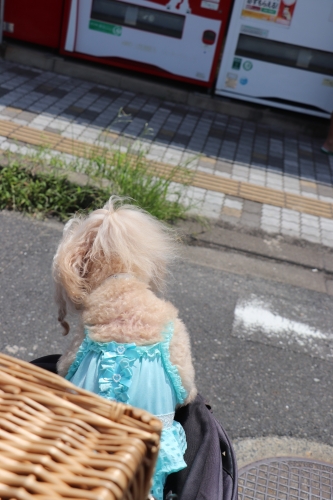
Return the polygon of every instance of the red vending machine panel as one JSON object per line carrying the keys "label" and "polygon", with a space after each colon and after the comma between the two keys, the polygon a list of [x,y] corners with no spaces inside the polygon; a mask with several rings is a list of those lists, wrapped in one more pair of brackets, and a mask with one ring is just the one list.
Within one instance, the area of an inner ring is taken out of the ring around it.
{"label": "red vending machine panel", "polygon": [[231,8],[232,0],[66,0],[66,9],[61,46],[62,53],[89,59],[111,65],[122,67],[169,78],[185,81],[209,87],[213,84],[222,43]]}
{"label": "red vending machine panel", "polygon": [[5,0],[4,15],[4,36],[53,48],[59,48],[60,44],[61,30],[64,6],[64,0]]}

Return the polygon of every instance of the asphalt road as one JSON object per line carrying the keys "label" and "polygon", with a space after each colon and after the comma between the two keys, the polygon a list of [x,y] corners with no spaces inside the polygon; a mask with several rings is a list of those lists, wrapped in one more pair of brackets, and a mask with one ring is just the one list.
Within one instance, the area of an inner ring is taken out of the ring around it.
{"label": "asphalt road", "polygon": [[[302,287],[294,286],[281,280],[263,279],[258,271],[260,260],[252,266],[248,259],[234,272],[226,272],[213,263],[216,250],[207,250],[209,257],[205,258],[205,250],[192,248],[188,259],[180,262],[175,266],[167,295],[176,305],[191,334],[198,389],[211,404],[217,417],[222,420],[231,438],[240,438],[270,436],[291,436],[333,445],[333,395],[332,390],[333,368],[333,315],[330,296]],[[0,351],[27,360],[47,354],[63,352],[66,340],[61,336],[53,301],[53,292],[50,269],[54,252],[61,235],[62,225],[56,222],[40,222],[12,213],[0,212]],[[288,275],[297,270],[290,264]]]}

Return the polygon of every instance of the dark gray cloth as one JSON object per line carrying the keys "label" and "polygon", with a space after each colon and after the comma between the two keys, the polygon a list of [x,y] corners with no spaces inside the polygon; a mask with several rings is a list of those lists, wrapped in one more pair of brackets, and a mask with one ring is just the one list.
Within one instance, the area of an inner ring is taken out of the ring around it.
{"label": "dark gray cloth", "polygon": [[181,423],[185,431],[188,445],[184,458],[187,464],[187,468],[168,476],[164,490],[166,495],[170,492],[177,494],[179,500],[237,500],[237,483],[238,479],[236,457],[230,441],[221,424],[217,421],[202,397],[198,395],[194,402],[176,411],[175,419]]}

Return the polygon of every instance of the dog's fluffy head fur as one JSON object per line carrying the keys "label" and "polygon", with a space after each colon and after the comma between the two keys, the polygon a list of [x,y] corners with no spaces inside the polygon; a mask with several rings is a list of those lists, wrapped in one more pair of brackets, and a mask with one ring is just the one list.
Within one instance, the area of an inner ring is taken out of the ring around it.
{"label": "dog's fluffy head fur", "polygon": [[146,283],[151,284],[159,290],[163,286],[167,263],[175,257],[177,244],[175,233],[149,214],[137,207],[125,203],[125,199],[113,195],[102,209],[96,210],[86,217],[80,216],[73,217],[65,226],[63,236],[54,258],[53,269],[53,275],[57,286],[56,295],[59,311],[59,320],[65,329],[65,334],[69,332],[69,327],[65,320],[66,313],[66,305],[68,301],[80,309],[86,297],[102,283],[107,277],[121,273],[130,273]]}

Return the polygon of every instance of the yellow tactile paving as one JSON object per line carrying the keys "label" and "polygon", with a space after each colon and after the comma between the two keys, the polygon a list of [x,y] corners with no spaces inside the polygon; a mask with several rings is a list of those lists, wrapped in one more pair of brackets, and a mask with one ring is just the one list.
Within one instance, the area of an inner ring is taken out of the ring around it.
{"label": "yellow tactile paving", "polygon": [[2,135],[6,137],[8,137],[8,134],[12,133],[15,129],[19,128],[20,126],[16,124],[9,121],[0,120],[0,135]]}
{"label": "yellow tactile paving", "polygon": [[[8,136],[10,137],[8,138],[18,141],[24,142],[29,144],[38,146],[41,145],[41,138],[33,134],[28,134],[23,131],[17,130],[16,130]],[[53,148],[55,147],[57,143],[51,143],[50,145],[49,141],[47,144],[51,147]],[[42,142],[45,146],[46,142],[46,141]]]}
{"label": "yellow tactile paving", "polygon": [[[151,161],[148,168],[159,176],[172,176],[175,182],[186,183],[193,186],[234,196],[249,200],[272,205],[283,208],[287,208],[313,215],[333,219],[333,204],[301,195],[296,195],[273,189],[235,180],[225,178],[221,176],[200,171],[189,171],[185,168],[173,175],[175,167],[164,163]],[[56,133],[42,131],[29,127],[19,125],[8,120],[0,120],[0,135],[29,144],[40,146],[46,146],[60,152],[82,157],[106,152],[102,146],[91,145],[82,141],[66,138]],[[315,187],[316,183],[311,183],[311,187]],[[207,161],[212,160],[207,157]]]}
{"label": "yellow tactile paving", "polygon": [[273,190],[273,189],[241,182],[239,193],[240,197],[248,199],[258,198],[262,199],[265,204],[269,200],[275,203],[270,204],[277,204],[277,206],[283,206],[284,203],[285,193],[281,191]]}
{"label": "yellow tactile paving", "polygon": [[307,213],[323,217],[333,218],[333,204],[308,198],[296,195],[286,194],[285,197],[285,207],[298,211]]}

